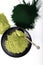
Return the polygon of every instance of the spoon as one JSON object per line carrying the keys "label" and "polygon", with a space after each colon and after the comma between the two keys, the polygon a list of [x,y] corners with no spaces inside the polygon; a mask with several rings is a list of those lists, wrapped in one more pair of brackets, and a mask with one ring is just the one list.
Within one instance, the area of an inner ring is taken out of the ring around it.
{"label": "spoon", "polygon": [[37,45],[31,41],[27,38],[26,39],[38,49],[40,49],[40,46]]}
{"label": "spoon", "polygon": [[[29,37],[28,39],[26,35],[26,39],[38,49],[40,49],[40,46],[36,45],[36,44],[29,40]],[[20,37],[17,32],[15,33]],[[21,37],[23,37],[22,35]]]}

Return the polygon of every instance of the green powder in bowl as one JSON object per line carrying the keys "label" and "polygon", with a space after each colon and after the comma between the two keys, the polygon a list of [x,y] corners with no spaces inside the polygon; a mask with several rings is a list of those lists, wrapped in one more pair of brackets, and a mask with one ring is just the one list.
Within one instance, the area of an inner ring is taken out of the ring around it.
{"label": "green powder in bowl", "polygon": [[12,53],[18,53],[16,54],[23,53],[28,46],[29,43],[27,39],[26,40],[26,36],[25,33],[21,32],[23,31],[17,30],[11,33],[11,34],[7,36],[7,40],[5,42],[5,46],[8,51]]}

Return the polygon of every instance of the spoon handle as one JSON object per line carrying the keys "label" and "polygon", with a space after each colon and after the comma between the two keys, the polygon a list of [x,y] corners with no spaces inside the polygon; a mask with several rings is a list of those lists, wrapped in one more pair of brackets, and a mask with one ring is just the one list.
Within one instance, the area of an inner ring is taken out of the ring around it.
{"label": "spoon handle", "polygon": [[31,41],[27,38],[28,41],[32,44],[38,49],[40,49],[40,47]]}

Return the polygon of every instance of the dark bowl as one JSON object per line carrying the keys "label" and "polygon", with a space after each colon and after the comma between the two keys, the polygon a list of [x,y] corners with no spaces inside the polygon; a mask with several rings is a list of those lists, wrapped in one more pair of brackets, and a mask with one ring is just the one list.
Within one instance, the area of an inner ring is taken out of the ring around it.
{"label": "dark bowl", "polygon": [[33,44],[30,43],[23,53],[22,53],[16,54],[18,53],[15,54],[8,51],[5,47],[5,40],[7,40],[7,35],[9,35],[16,30],[21,30],[21,31],[26,33],[28,39],[30,39],[32,41],[30,34],[25,30],[23,28],[17,27],[13,27],[11,28],[10,28],[6,31],[5,32],[2,37],[1,42],[2,49],[3,49],[5,53],[12,57],[21,57],[28,53],[29,50],[30,52],[31,46]]}

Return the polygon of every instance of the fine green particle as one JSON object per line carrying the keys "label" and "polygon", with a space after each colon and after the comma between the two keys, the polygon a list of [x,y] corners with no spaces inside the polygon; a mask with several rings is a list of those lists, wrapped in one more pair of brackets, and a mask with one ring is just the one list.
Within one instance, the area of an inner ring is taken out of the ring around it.
{"label": "fine green particle", "polygon": [[[26,36],[25,33],[22,32],[22,31],[19,30],[16,30],[16,31],[11,33],[12,34],[7,36],[7,40],[5,41],[5,46],[8,51],[12,53],[16,53],[19,54],[19,53],[23,53],[28,46],[29,43],[28,40],[26,39]],[[19,33],[22,33],[20,35],[18,35]],[[18,34],[17,34],[18,33]],[[22,35],[22,36],[21,36]]]}
{"label": "fine green particle", "polygon": [[10,29],[10,26],[6,17],[2,12],[0,15],[0,34],[3,34],[9,27]]}

